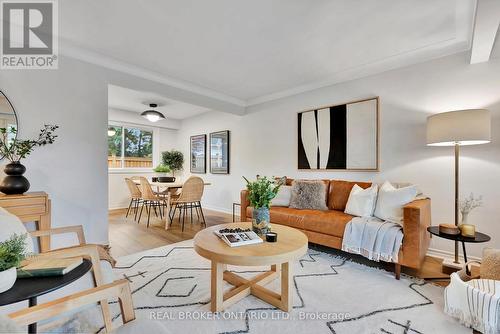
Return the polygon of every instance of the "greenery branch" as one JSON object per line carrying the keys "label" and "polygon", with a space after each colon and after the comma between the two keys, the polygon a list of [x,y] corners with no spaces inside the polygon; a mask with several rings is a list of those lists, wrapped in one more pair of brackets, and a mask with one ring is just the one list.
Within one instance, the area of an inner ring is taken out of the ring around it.
{"label": "greenery branch", "polygon": [[[17,139],[17,129],[13,127],[5,128],[0,128],[0,154],[7,158],[10,162],[18,162],[31,154],[36,147],[43,146],[54,143],[55,139],[59,136],[53,134],[60,127],[56,125],[45,125],[39,132],[38,138],[32,139]],[[16,138],[9,142],[9,135],[14,135]]]}
{"label": "greenery branch", "polygon": [[258,176],[256,181],[249,181],[246,177],[242,176],[247,183],[248,198],[252,207],[256,209],[266,207],[264,208],[269,208],[271,202],[276,196],[280,188],[284,183],[282,179],[277,179],[271,180],[266,177],[262,177]]}
{"label": "greenery branch", "polygon": [[19,267],[21,262],[26,258],[27,254],[25,252],[26,239],[27,235],[25,234],[19,235],[15,234],[10,237],[12,238],[5,240],[7,241],[0,242],[0,272],[7,270],[13,267]]}

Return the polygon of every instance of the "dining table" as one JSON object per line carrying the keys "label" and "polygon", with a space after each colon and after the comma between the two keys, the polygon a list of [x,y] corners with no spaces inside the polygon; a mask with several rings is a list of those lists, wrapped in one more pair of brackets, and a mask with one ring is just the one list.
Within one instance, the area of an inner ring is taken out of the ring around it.
{"label": "dining table", "polygon": [[[149,181],[149,182],[152,187],[156,187],[157,189],[161,188],[164,190],[173,189],[177,189],[182,188],[182,187],[184,183],[183,181],[167,182],[160,182],[154,181],[156,182]],[[134,178],[133,182],[139,185],[140,181]],[[204,182],[204,186],[210,185],[212,184],[208,182]]]}

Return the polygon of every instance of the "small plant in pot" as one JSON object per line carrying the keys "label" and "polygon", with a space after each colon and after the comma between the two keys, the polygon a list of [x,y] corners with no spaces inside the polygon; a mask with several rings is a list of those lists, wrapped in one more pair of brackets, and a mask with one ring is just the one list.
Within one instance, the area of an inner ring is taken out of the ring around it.
{"label": "small plant in pot", "polygon": [[[7,175],[2,181],[0,185],[0,191],[6,194],[22,194],[29,190],[30,184],[28,180],[23,175],[26,170],[26,168],[20,161],[30,155],[36,147],[43,146],[53,143],[57,137],[53,132],[59,127],[56,125],[45,125],[40,131],[37,139],[17,139],[17,130],[14,128],[0,128],[0,156],[4,157],[10,162],[5,167],[4,171]],[[9,139],[13,134],[16,138],[12,140]]]}
{"label": "small plant in pot", "polygon": [[18,235],[14,234],[11,238],[0,243],[0,293],[9,290],[15,283],[17,276],[17,269],[26,256],[25,249],[26,235]]}
{"label": "small plant in pot", "polygon": [[266,177],[262,177],[258,176],[256,181],[249,181],[247,178],[243,177],[247,183],[248,196],[250,204],[253,208],[252,230],[258,234],[263,235],[270,231],[270,215],[269,210],[271,202],[276,196],[282,184],[281,180],[279,181],[275,180],[271,180]]}
{"label": "small plant in pot", "polygon": [[155,168],[152,170],[156,173],[156,177],[153,178],[153,181],[166,182],[170,182],[172,178],[167,176],[167,174],[171,172],[171,170],[167,165],[163,164],[160,164]]}

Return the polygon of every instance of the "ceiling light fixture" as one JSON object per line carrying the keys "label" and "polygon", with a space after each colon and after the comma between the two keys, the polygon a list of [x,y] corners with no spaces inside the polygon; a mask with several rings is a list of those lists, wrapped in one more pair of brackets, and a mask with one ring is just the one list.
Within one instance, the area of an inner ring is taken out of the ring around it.
{"label": "ceiling light fixture", "polygon": [[108,127],[107,133],[109,137],[111,137],[115,135],[116,133],[116,129],[112,127],[110,127],[109,129]]}
{"label": "ceiling light fixture", "polygon": [[153,109],[155,108],[159,105],[152,103],[148,105],[152,108],[149,110],[147,110],[141,113],[141,117],[142,116],[147,119],[151,122],[156,122],[160,120],[161,119],[165,119],[165,117],[162,113],[155,110]]}

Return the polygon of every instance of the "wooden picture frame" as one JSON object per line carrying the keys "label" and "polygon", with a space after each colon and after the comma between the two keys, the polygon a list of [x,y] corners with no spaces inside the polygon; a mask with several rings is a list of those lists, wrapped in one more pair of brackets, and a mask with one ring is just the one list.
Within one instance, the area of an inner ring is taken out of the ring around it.
{"label": "wooden picture frame", "polygon": [[329,105],[302,111],[297,113],[297,169],[303,171],[369,171],[378,172],[380,168],[380,120],[380,104],[379,97],[374,97],[341,104]]}
{"label": "wooden picture frame", "polygon": [[207,137],[205,133],[201,135],[195,135],[190,137],[190,172],[196,174],[206,174],[206,141]]}
{"label": "wooden picture frame", "polygon": [[230,170],[230,130],[221,131],[210,133],[210,137],[209,141],[210,147],[210,173],[215,174],[229,174]]}

